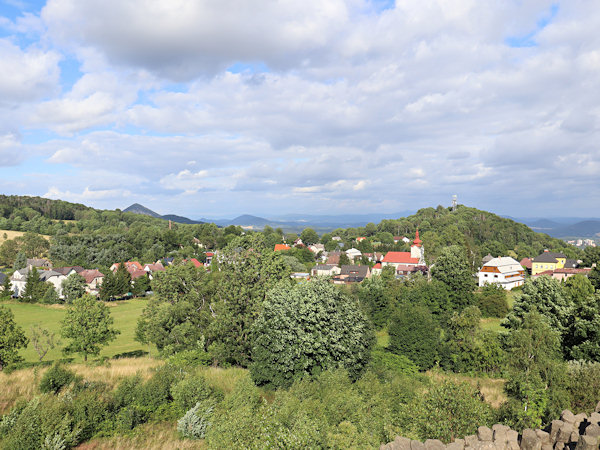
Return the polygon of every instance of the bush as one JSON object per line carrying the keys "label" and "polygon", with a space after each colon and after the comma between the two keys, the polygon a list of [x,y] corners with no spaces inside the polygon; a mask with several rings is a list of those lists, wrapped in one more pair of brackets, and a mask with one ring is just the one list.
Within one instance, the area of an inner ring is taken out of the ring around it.
{"label": "bush", "polygon": [[186,350],[180,351],[167,359],[167,364],[179,368],[185,369],[203,366],[209,366],[212,361],[211,355],[206,351],[199,349],[194,349],[192,350]]}
{"label": "bush", "polygon": [[39,388],[42,393],[47,393],[51,392],[56,394],[65,386],[77,379],[75,373],[68,369],[57,363],[45,372],[40,382]]}
{"label": "bush", "polygon": [[377,348],[372,351],[372,358],[370,368],[379,375],[389,371],[393,373],[407,375],[412,375],[418,373],[418,367],[407,357],[403,355],[398,355],[393,353],[386,349]]}
{"label": "bush", "polygon": [[503,318],[507,315],[509,308],[506,291],[502,287],[495,284],[488,284],[483,287],[481,292],[476,295],[476,305],[479,309],[483,317],[490,317]]}
{"label": "bush", "polygon": [[214,407],[203,408],[205,407],[200,402],[186,412],[186,413],[177,423],[177,430],[181,433],[183,437],[195,439],[202,439],[205,437],[207,429],[210,425],[209,419],[211,419]]}
{"label": "bush", "polygon": [[435,364],[439,356],[439,329],[436,321],[429,310],[423,307],[409,304],[404,304],[396,315],[391,320],[389,330],[390,342],[388,348],[393,353],[406,356],[418,366],[420,370],[428,370]]}
{"label": "bush", "polygon": [[224,394],[207,385],[205,378],[202,376],[199,375],[187,378],[174,385],[171,392],[174,403],[182,411],[188,411],[199,403],[206,405],[207,400],[212,400],[215,404],[222,400]]}
{"label": "bush", "polygon": [[569,396],[569,409],[576,412],[586,412],[593,411],[598,401],[598,394],[600,391],[600,363],[595,362],[572,361],[568,363],[568,375],[569,381],[567,384],[567,389]]}

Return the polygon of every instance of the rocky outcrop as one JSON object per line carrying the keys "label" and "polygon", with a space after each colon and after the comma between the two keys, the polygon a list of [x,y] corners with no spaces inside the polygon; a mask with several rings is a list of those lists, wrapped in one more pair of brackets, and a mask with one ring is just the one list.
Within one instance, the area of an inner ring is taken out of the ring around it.
{"label": "rocky outcrop", "polygon": [[381,446],[379,450],[599,450],[600,434],[600,401],[596,407],[596,411],[588,415],[584,413],[574,414],[568,410],[563,411],[559,420],[552,421],[545,430],[537,429],[525,429],[521,434],[502,424],[497,424],[490,428],[483,426],[479,427],[476,434],[457,439],[451,443],[445,444],[438,440],[430,439],[422,442],[398,436],[393,442]]}

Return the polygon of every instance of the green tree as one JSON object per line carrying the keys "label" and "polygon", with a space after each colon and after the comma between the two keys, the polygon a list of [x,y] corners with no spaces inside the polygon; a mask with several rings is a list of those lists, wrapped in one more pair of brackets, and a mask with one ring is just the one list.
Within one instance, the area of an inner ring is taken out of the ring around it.
{"label": "green tree", "polygon": [[392,318],[390,323],[389,330],[390,341],[388,349],[396,354],[406,356],[418,366],[420,370],[427,370],[433,367],[439,356],[439,346],[440,332],[438,324],[432,315],[430,311],[422,306],[409,304],[403,304]]}
{"label": "green tree", "polygon": [[42,296],[41,302],[45,304],[56,304],[60,302],[59,296],[55,289],[53,285],[48,283],[48,285],[45,292],[43,298]]}
{"label": "green tree", "polygon": [[387,295],[385,282],[378,275],[369,279],[365,279],[360,285],[358,291],[358,298],[360,302],[366,310],[372,322],[378,329],[386,326],[389,320],[391,309],[390,301]]}
{"label": "green tree", "polygon": [[148,274],[138,277],[133,281],[132,292],[135,296],[141,296],[145,295],[145,293],[151,289],[151,283]]}
{"label": "green tree", "polygon": [[305,228],[300,235],[300,238],[304,244],[308,246],[319,242],[319,237],[315,230],[311,228]]}
{"label": "green tree", "polygon": [[27,346],[28,340],[21,327],[16,324],[12,311],[4,306],[0,306],[0,372],[9,364],[17,362],[22,360],[18,353],[18,350]]}
{"label": "green tree", "polygon": [[30,341],[32,345],[38,354],[39,360],[40,362],[44,358],[49,350],[55,348],[60,342],[56,338],[55,333],[51,332],[47,329],[43,328],[38,324],[35,324],[30,327]]}
{"label": "green tree", "polygon": [[216,274],[208,274],[202,270],[198,270],[191,264],[169,266],[165,272],[157,272],[152,282],[152,287],[154,295],[138,320],[136,331],[136,340],[145,344],[151,343],[156,345],[161,354],[168,355],[184,350],[190,350],[195,349],[204,350],[204,337],[207,333],[208,326],[213,320],[213,304],[217,289],[215,282]]}
{"label": "green tree", "polygon": [[480,391],[465,383],[457,383],[449,381],[444,381],[433,386],[419,403],[415,420],[415,424],[421,439],[439,439],[446,443],[465,436],[476,433],[479,426],[491,426],[494,417],[492,409],[485,401]]}
{"label": "green tree", "polygon": [[0,264],[5,266],[9,266],[14,263],[16,257],[19,251],[18,243],[14,240],[5,240],[0,246]]}
{"label": "green tree", "polygon": [[115,275],[110,271],[108,271],[104,278],[100,287],[99,296],[101,301],[105,302],[115,298],[119,295],[117,292],[117,288]]}
{"label": "green tree", "polygon": [[506,290],[502,287],[496,284],[486,284],[476,295],[476,305],[480,310],[483,317],[489,317],[504,318],[509,310]]}
{"label": "green tree", "polygon": [[473,291],[475,287],[475,281],[472,268],[468,260],[464,249],[457,245],[453,245],[443,249],[440,254],[431,270],[432,277],[442,282],[449,288],[450,296],[450,301],[454,309],[461,309],[472,304],[474,300],[473,295]]}
{"label": "green tree", "polygon": [[13,292],[12,284],[9,276],[6,276],[4,281],[1,287],[0,298],[9,298],[12,296]]}
{"label": "green tree", "polygon": [[87,284],[85,280],[82,275],[76,274],[72,274],[62,281],[62,292],[64,299],[65,303],[70,304],[76,299],[80,297],[85,294]]}
{"label": "green tree", "polygon": [[340,256],[339,263],[340,268],[343,265],[350,265],[351,263],[350,259],[349,258],[345,252],[342,252]]}
{"label": "green tree", "polygon": [[510,397],[520,402],[516,408],[516,421],[518,425],[524,427],[539,428],[541,424],[552,418],[557,417],[566,405],[566,365],[562,360],[560,344],[560,335],[558,331],[550,326],[545,318],[536,311],[524,314],[518,328],[512,329],[508,336],[507,341],[508,379],[506,386],[506,390]]}
{"label": "green tree", "polygon": [[318,280],[313,282],[299,284],[290,288],[288,283],[278,286],[269,292],[261,314],[252,327],[252,361],[250,372],[253,380],[259,385],[268,384],[278,387],[289,386],[299,377],[314,375],[331,368],[345,368],[354,380],[360,376],[369,361],[371,348],[374,342],[374,337],[368,320],[362,313],[357,303],[344,295],[337,287],[324,280]]}
{"label": "green tree", "polygon": [[92,295],[85,295],[74,300],[71,306],[67,309],[66,314],[61,324],[61,336],[72,341],[62,350],[66,354],[79,353],[83,355],[86,362],[88,355],[98,355],[102,346],[106,345],[115,338],[121,332],[112,328],[113,323],[113,319],[110,315],[110,311],[103,303],[98,301]]}
{"label": "green tree", "polygon": [[252,343],[250,339],[250,329],[259,314],[267,292],[281,280],[285,280],[291,284],[289,268],[285,264],[272,250],[265,247],[264,238],[261,234],[251,234],[234,239],[223,252],[223,263],[220,267],[222,277],[217,294],[220,299],[220,307],[215,319],[211,324],[210,331],[211,352],[219,363],[226,363],[247,366],[250,361]]}
{"label": "green tree", "polygon": [[127,270],[124,263],[120,263],[115,273],[114,291],[118,297],[122,296],[126,294],[131,291],[131,274]]}
{"label": "green tree", "polygon": [[503,326],[512,329],[518,328],[520,323],[525,315],[535,309],[546,319],[551,327],[558,332],[561,336],[565,333],[568,321],[573,311],[573,302],[565,293],[562,286],[559,281],[546,275],[542,275],[534,279],[527,279],[524,285],[520,296],[516,296],[512,311],[508,315],[506,319],[502,322]]}
{"label": "green tree", "polygon": [[27,265],[27,257],[25,253],[20,251],[17,255],[14,262],[13,269],[18,270],[25,268]]}
{"label": "green tree", "polygon": [[47,288],[45,282],[40,279],[39,273],[35,267],[32,267],[27,275],[25,289],[21,297],[20,296],[20,301],[27,302],[36,302],[42,299],[45,293]]}
{"label": "green tree", "polygon": [[596,290],[600,290],[600,264],[597,265],[597,266],[593,268],[589,275],[589,279],[593,285]]}
{"label": "green tree", "polygon": [[598,313],[600,310],[600,293],[596,293],[578,297],[574,305],[573,311],[568,320],[562,342],[562,346],[565,357],[571,360],[600,361],[600,316]]}

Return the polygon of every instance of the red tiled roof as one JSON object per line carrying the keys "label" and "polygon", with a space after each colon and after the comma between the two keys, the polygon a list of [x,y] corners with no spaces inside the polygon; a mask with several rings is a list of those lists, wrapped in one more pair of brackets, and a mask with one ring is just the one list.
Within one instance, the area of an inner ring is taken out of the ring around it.
{"label": "red tiled roof", "polygon": [[291,248],[291,247],[285,244],[276,244],[274,248],[274,251],[281,251],[290,250]]}
{"label": "red tiled roof", "polygon": [[532,262],[531,258],[524,258],[520,261],[520,265],[525,268],[530,269],[532,268]]}
{"label": "red tiled roof", "polygon": [[373,267],[375,269],[381,269],[382,267],[381,262],[377,262]]}
{"label": "red tiled roof", "polygon": [[133,280],[135,279],[146,275],[146,271],[142,270],[135,270],[129,273],[131,274],[131,279]]}
{"label": "red tiled roof", "polygon": [[202,262],[201,264],[196,258],[191,258],[190,260],[194,265],[197,268],[202,266]]}
{"label": "red tiled roof", "polygon": [[214,252],[207,252],[206,255],[207,257],[211,257],[214,256]]}
{"label": "red tiled roof", "polygon": [[397,272],[414,272],[418,270],[416,266],[399,264],[397,268]]}
{"label": "red tiled roof", "polygon": [[94,270],[84,270],[80,272],[80,274],[85,280],[87,284],[89,284],[96,278],[100,277],[104,277],[104,274],[97,270],[93,269]]}
{"label": "red tiled roof", "polygon": [[589,273],[593,269],[589,268],[561,268],[563,269],[558,269],[554,270],[554,273],[565,274],[585,274]]}
{"label": "red tiled roof", "polygon": [[383,262],[393,263],[406,264],[418,264],[420,259],[416,258],[412,258],[410,252],[398,252],[390,251],[384,256]]}

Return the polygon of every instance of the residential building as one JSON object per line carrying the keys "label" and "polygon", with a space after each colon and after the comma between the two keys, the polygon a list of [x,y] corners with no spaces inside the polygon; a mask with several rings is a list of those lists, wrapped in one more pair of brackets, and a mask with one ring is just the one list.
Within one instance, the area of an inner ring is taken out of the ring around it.
{"label": "residential building", "polygon": [[566,256],[561,253],[556,253],[545,250],[543,253],[536,257],[532,261],[532,275],[536,275],[542,272],[550,270],[553,271],[559,269],[564,268],[566,261]]}
{"label": "residential building", "polygon": [[291,249],[291,247],[289,245],[285,244],[277,244],[274,246],[274,250],[275,252],[280,251],[286,251]]}
{"label": "residential building", "polygon": [[479,286],[483,286],[486,284],[496,284],[507,290],[523,285],[525,270],[520,263],[511,257],[497,257],[484,264],[478,273]]}
{"label": "residential building", "polygon": [[362,253],[360,250],[353,248],[351,248],[345,252],[349,259],[353,262],[357,259],[359,259],[362,257]]}
{"label": "residential building", "polygon": [[341,268],[340,274],[334,277],[333,282],[337,284],[342,284],[357,283],[362,282],[366,278],[370,278],[371,274],[369,266],[363,265],[359,266],[353,265],[343,265]]}
{"label": "residential building", "polygon": [[425,266],[424,253],[424,249],[417,230],[410,252],[397,252],[393,251],[386,254],[382,261],[382,266],[392,266],[397,270],[400,265],[407,266]]}
{"label": "residential building", "polygon": [[311,276],[332,276],[339,275],[341,271],[340,267],[336,265],[330,264],[320,264],[313,267],[311,271]]}
{"label": "residential building", "polygon": [[86,292],[90,293],[95,295],[99,293],[100,287],[104,278],[104,274],[95,268],[90,270],[84,270],[79,273],[86,281]]}

